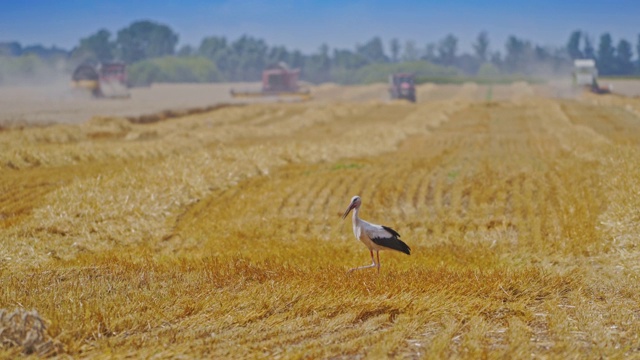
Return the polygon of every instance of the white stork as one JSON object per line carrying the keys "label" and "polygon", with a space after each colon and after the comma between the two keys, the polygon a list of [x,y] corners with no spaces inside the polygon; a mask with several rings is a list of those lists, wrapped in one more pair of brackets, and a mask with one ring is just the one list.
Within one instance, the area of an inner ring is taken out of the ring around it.
{"label": "white stork", "polygon": [[[400,234],[393,229],[389,227],[381,225],[373,224],[359,218],[359,210],[362,202],[360,196],[354,196],[349,206],[342,216],[344,220],[350,211],[354,210],[352,218],[354,236],[364,243],[370,251],[372,264],[351,269],[349,272],[356,270],[376,267],[380,271],[379,251],[389,249],[399,251],[409,255],[411,250],[409,246],[400,239]],[[376,251],[377,258],[377,262],[374,260],[373,251]]]}

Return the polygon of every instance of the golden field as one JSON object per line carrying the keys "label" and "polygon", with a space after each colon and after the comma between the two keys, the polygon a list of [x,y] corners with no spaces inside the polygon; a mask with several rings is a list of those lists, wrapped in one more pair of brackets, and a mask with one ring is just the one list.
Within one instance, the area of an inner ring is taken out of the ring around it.
{"label": "golden field", "polygon": [[[27,352],[73,358],[492,358],[640,358],[640,98],[583,94],[575,98],[552,98],[554,92],[519,83],[491,89],[473,84],[458,86],[422,85],[417,104],[383,101],[384,87],[377,85],[358,87],[319,86],[314,102],[235,105],[148,124],[136,124],[119,117],[96,117],[82,123],[8,129],[0,133],[0,309],[36,311],[45,326],[32,346],[10,345],[8,328],[27,324],[0,314],[0,357],[11,358]],[[363,196],[362,218],[395,228],[412,249],[411,256],[393,252],[381,252],[382,271],[364,270],[347,274],[349,268],[370,263],[368,250],[353,237],[350,221],[339,218],[355,194]]]}

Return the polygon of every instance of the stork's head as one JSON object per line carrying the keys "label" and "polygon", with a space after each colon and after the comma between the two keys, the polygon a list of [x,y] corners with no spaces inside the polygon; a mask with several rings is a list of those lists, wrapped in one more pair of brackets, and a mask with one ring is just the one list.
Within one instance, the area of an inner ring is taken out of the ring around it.
{"label": "stork's head", "polygon": [[351,210],[355,208],[359,208],[361,204],[361,198],[357,195],[352,198],[349,206],[345,212],[342,217],[344,220]]}

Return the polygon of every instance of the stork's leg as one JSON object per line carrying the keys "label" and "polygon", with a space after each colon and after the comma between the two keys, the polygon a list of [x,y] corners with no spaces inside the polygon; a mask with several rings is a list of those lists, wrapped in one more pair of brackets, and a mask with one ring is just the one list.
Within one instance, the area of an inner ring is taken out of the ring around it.
{"label": "stork's leg", "polygon": [[370,249],[371,260],[372,258],[372,263],[371,265],[363,266],[351,269],[347,272],[349,273],[356,270],[371,268],[376,267],[376,263],[374,259],[373,251],[371,250]]}
{"label": "stork's leg", "polygon": [[380,269],[380,265],[379,252],[377,249],[376,253],[377,257],[377,269],[379,275]]}

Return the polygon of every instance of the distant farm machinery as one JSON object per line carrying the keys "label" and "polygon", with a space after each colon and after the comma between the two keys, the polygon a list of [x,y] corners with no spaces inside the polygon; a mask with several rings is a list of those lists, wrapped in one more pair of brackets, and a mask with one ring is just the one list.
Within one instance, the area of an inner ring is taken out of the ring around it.
{"label": "distant farm machinery", "polygon": [[300,100],[308,100],[312,98],[311,94],[309,89],[304,89],[299,86],[298,81],[300,69],[291,69],[283,62],[265,69],[262,73],[262,86],[261,90],[243,90],[239,91],[234,89],[230,89],[231,96],[235,98],[261,98],[265,97],[290,98]]}
{"label": "distant farm machinery", "polygon": [[126,98],[130,97],[127,81],[128,83],[126,64],[119,62],[107,62],[97,64],[85,63],[78,66],[74,71],[72,75],[72,87],[76,89],[80,89],[88,91],[96,98]]}
{"label": "distant farm machinery", "polygon": [[396,73],[389,76],[389,94],[391,99],[403,99],[407,100],[411,102],[416,102],[415,75],[410,73]]}
{"label": "distant farm machinery", "polygon": [[576,59],[574,62],[573,81],[575,86],[586,88],[593,93],[598,94],[606,94],[611,93],[611,87],[601,87],[597,82],[598,72],[595,60],[591,59]]}

